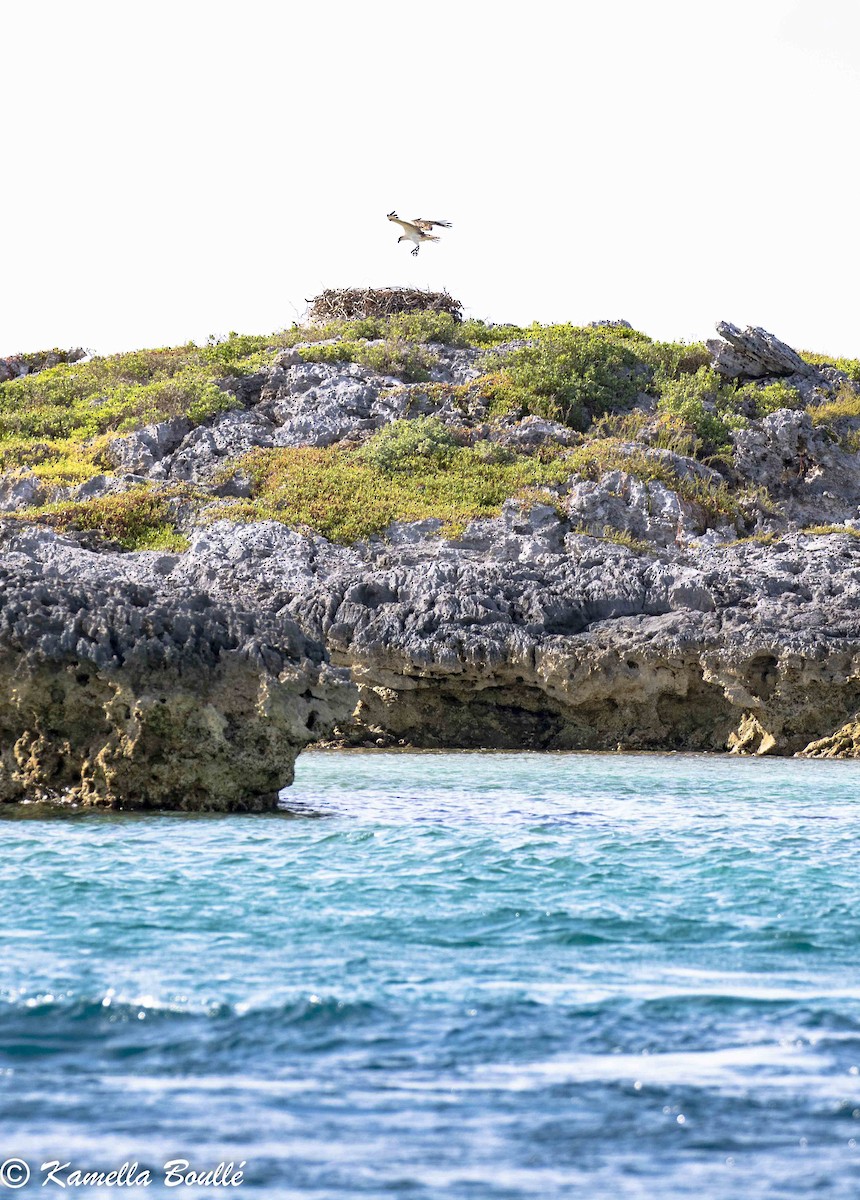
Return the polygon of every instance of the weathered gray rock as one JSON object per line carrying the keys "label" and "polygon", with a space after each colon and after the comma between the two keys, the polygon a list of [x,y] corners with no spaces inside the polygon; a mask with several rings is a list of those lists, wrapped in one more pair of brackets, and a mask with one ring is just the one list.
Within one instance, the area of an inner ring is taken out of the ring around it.
{"label": "weathered gray rock", "polygon": [[163,582],[182,591],[203,587],[213,600],[299,622],[308,635],[325,643],[335,663],[350,667],[361,693],[354,721],[340,726],[343,740],[438,746],[695,749],[793,753],[841,728],[860,705],[860,538],[791,536],[777,544],[743,543],[654,557],[573,532],[548,504],[522,511],[510,503],[495,521],[474,522],[456,543],[440,540],[429,527],[397,527],[391,540],[340,548],[269,522],[239,527],[220,521],[199,532],[188,554],[173,558]]}
{"label": "weathered gray rock", "polygon": [[192,422],[186,418],[180,417],[147,426],[129,435],[114,438],[107,447],[106,456],[113,466],[127,473],[145,476],[157,464],[178,447],[192,429]]}
{"label": "weathered gray rock", "polygon": [[34,472],[28,468],[23,468],[0,476],[0,511],[16,511],[45,504],[48,500],[50,490]]}
{"label": "weathered gray rock", "polygon": [[280,446],[325,446],[358,433],[370,432],[405,413],[409,395],[396,380],[376,376],[368,369],[352,363],[334,364],[301,364],[285,369],[276,369],[263,389],[258,410],[274,427],[273,444]]}
{"label": "weathered gray rock", "polygon": [[304,635],[293,621],[247,610],[229,600],[216,602],[199,584],[182,588],[171,577],[177,556],[93,554],[45,530],[18,530],[6,529],[0,575],[0,801],[61,800],[112,807],[250,811],[275,806],[278,789],[290,783],[297,751],[352,709],[353,693],[345,675],[327,666],[321,646]]}
{"label": "weathered gray rock", "polygon": [[859,518],[860,509],[860,456],[842,448],[826,430],[814,426],[807,412],[778,410],[750,427],[733,433],[735,467],[742,478],[757,486],[766,488],[775,502],[773,513],[782,525],[791,524],[798,526],[826,523],[841,523]]}
{"label": "weathered gray rock", "polygon": [[803,360],[799,354],[772,334],[758,327],[749,327],[743,331],[729,322],[719,322],[716,329],[724,340],[710,340],[705,343],[712,355],[713,368],[726,379],[742,382],[754,381],[764,383],[780,380],[797,391],[805,405],[818,403],[831,397],[838,388],[849,382],[845,373],[832,365],[814,366]]}
{"label": "weathered gray rock", "polygon": [[502,418],[493,424],[481,427],[474,432],[493,442],[497,442],[519,452],[530,452],[545,446],[572,446],[581,440],[580,435],[569,427],[555,421],[537,416],[527,416],[523,418],[515,415]]}
{"label": "weathered gray rock", "polygon": [[572,485],[565,500],[565,507],[572,524],[582,531],[599,536],[612,531],[629,534],[634,539],[662,547],[682,545],[701,531],[701,516],[699,511],[662,483],[656,481],[644,482],[619,469],[604,474],[599,481],[583,481]]}
{"label": "weathered gray rock", "polygon": [[176,481],[211,482],[223,469],[226,464],[258,447],[270,447],[275,444],[273,426],[259,411],[231,411],[221,414],[208,425],[195,428],[183,438],[173,453],[164,457],[150,473],[152,478]]}
{"label": "weathered gray rock", "polygon": [[84,482],[72,490],[72,498],[79,501],[90,500],[102,496],[119,494],[135,486],[139,486],[147,482],[146,476],[127,473],[119,475],[97,475]]}
{"label": "weathered gray rock", "polygon": [[571,533],[571,523],[561,516],[558,507],[542,503],[523,505],[512,499],[503,504],[499,517],[472,520],[460,537],[447,545],[456,553],[466,551],[489,559],[495,562],[523,562],[540,560],[548,555],[553,556],[563,552],[565,537]]}
{"label": "weathered gray rock", "polygon": [[717,331],[723,340],[710,340],[705,343],[713,356],[713,367],[719,374],[731,379],[751,380],[767,377],[783,377],[795,375],[812,379],[818,375],[816,368],[805,362],[791,347],[760,327],[749,327],[743,331],[729,322],[722,321],[717,324]]}

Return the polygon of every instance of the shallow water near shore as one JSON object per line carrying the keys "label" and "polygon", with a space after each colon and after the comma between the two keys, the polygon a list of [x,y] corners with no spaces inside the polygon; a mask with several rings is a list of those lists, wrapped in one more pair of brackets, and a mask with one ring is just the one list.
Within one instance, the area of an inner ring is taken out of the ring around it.
{"label": "shallow water near shore", "polygon": [[[0,1159],[26,1159],[34,1175],[15,1195],[57,1194],[38,1167],[55,1158],[83,1171],[109,1171],[129,1160],[152,1173],[148,1196],[222,1193],[307,1199],[396,1196],[464,1200],[575,1197],[856,1197],[860,1191],[860,882],[857,847],[860,763],[664,755],[314,753],[302,756],[280,815],[222,817],[20,812],[1,820],[3,965],[0,987]],[[246,1163],[240,1188],[163,1187],[161,1164],[180,1157],[202,1171],[230,1161]],[[115,1196],[116,1186],[69,1189],[90,1196]]]}

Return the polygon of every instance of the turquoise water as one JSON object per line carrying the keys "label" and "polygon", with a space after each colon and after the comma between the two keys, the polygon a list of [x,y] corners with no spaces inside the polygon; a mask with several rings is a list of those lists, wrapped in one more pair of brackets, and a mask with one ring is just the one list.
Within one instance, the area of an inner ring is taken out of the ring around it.
{"label": "turquoise water", "polygon": [[[79,813],[52,819],[33,810],[1,820],[3,953],[0,998],[0,1161],[16,1157],[31,1163],[31,1183],[0,1195],[61,1195],[38,1168],[56,1158],[81,1171],[106,1171],[134,1161],[154,1179],[145,1196],[229,1194],[328,1200],[356,1197],[463,1200],[659,1197],[857,1197],[860,1192],[860,889],[857,848],[860,764],[671,756],[333,753],[302,756],[284,814],[252,817],[141,816]],[[201,1171],[231,1160],[246,1163],[240,1188],[163,1187],[161,1165],[179,1157]],[[78,1195],[115,1197],[118,1187],[71,1188]]]}

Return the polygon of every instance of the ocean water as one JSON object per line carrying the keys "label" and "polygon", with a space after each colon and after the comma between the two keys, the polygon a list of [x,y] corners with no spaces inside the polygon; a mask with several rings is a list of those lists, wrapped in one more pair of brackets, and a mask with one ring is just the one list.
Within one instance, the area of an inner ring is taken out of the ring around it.
{"label": "ocean water", "polygon": [[[303,756],[279,815],[230,817],[21,812],[0,819],[2,966],[0,978],[0,1164],[0,1195],[237,1195],[329,1200],[357,1197],[459,1200],[822,1197],[856,1200],[860,1186],[860,764],[655,755],[315,753]],[[242,1170],[242,1183],[165,1185],[163,1163],[176,1160],[175,1173]],[[116,1172],[125,1162],[142,1182],[58,1186],[74,1172]]]}

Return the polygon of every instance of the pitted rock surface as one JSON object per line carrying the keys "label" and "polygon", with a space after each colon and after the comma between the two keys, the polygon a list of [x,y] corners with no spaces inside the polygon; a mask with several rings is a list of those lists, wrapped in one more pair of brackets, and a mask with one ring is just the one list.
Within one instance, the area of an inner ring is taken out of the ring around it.
{"label": "pitted rock surface", "polygon": [[7,531],[0,570],[3,605],[0,614],[0,800],[61,800],[112,807],[247,810],[274,807],[279,789],[290,782],[297,752],[352,709],[353,692],[345,674],[328,666],[322,647],[291,622],[238,606],[230,596],[217,601],[197,582],[183,588],[170,578],[177,556],[95,554],[46,530]]}
{"label": "pitted rock surface", "polygon": [[[860,706],[860,539],[795,535],[772,545],[749,543],[644,555],[576,533],[546,505],[525,513],[509,504],[501,517],[473,523],[459,541],[446,543],[424,528],[399,527],[390,539],[345,548],[268,521],[242,526],[218,521],[200,532],[186,555],[118,555],[128,578],[175,589],[177,594],[204,593],[217,605],[232,605],[288,629],[298,624],[307,636],[325,646],[334,664],[349,667],[361,693],[354,721],[340,723],[340,739],[347,743],[595,749],[749,749],[792,754],[841,728]],[[60,572],[80,574],[80,565],[45,537],[33,553]],[[769,737],[743,738],[752,716]]]}

